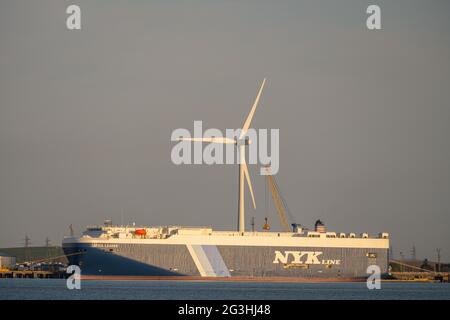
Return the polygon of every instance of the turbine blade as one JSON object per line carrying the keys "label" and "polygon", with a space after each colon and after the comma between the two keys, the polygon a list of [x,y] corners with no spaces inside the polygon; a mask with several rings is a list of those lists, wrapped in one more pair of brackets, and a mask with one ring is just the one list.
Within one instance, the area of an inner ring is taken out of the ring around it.
{"label": "turbine blade", "polygon": [[253,204],[253,206],[256,210],[256,205],[253,191],[252,186],[248,169],[246,162],[245,162],[241,164],[243,167],[244,175],[246,178],[247,183],[249,187],[250,192]]}
{"label": "turbine blade", "polygon": [[266,79],[264,78],[254,103],[248,116],[242,128],[242,130],[239,139],[242,139],[245,135],[247,132],[249,128],[256,109],[258,105],[265,83]]}
{"label": "turbine blade", "polygon": [[179,140],[177,141],[184,141],[203,142],[215,143],[230,144],[235,144],[235,140],[233,139],[228,138],[224,137],[220,137],[200,138],[189,138],[181,137],[177,139]]}

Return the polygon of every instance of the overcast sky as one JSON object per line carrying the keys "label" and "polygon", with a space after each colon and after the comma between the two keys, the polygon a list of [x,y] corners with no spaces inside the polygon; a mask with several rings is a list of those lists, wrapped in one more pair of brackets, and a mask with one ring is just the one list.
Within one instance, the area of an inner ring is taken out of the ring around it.
{"label": "overcast sky", "polygon": [[[237,213],[237,165],[174,165],[170,159],[172,131],[177,128],[193,129],[193,120],[203,120],[204,128],[237,128],[241,126],[253,102],[262,78],[267,77],[267,84],[253,122],[255,128],[280,128],[280,170],[276,178],[296,222],[310,227],[320,217],[331,230],[342,232],[390,232],[395,258],[401,250],[407,258],[414,244],[419,258],[436,259],[435,247],[442,247],[443,259],[450,260],[450,22],[450,1],[440,1],[296,1],[10,1],[0,0],[0,247],[20,246],[27,234],[34,245],[44,245],[46,236],[59,245],[71,223],[78,234],[89,224],[101,223],[108,217],[120,224],[122,208],[125,222],[149,225],[211,225],[219,229],[235,229]],[[267,215],[274,230],[280,227],[272,202],[266,199],[264,178],[258,174],[258,166],[253,164],[250,168],[257,204],[256,212],[247,200],[247,229],[252,215],[260,229]],[[82,12],[82,30],[67,31],[65,9],[70,4],[79,4]],[[382,31],[369,31],[365,26],[368,4],[380,4]]]}

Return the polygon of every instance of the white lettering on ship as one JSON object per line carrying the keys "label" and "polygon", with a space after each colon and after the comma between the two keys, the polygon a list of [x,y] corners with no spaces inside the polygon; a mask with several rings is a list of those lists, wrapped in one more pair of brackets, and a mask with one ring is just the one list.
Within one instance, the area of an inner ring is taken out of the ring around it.
{"label": "white lettering on ship", "polygon": [[284,251],[284,255],[281,251],[275,251],[275,258],[273,262],[275,264],[281,263],[284,264],[325,264],[330,265],[332,264],[339,265],[341,261],[339,260],[329,260],[331,259],[323,260],[319,260],[319,256],[321,256],[324,252],[306,251]]}
{"label": "white lettering on ship", "polygon": [[91,247],[104,248],[118,248],[118,244],[114,244],[100,243],[94,243],[90,244]]}

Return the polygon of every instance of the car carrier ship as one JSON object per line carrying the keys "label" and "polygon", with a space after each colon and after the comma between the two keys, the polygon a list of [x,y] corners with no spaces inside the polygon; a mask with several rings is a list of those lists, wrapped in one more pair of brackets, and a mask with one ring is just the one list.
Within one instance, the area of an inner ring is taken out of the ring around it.
{"label": "car carrier ship", "polygon": [[274,202],[281,220],[283,231],[277,232],[270,231],[267,222],[262,231],[245,231],[244,206],[244,182],[246,181],[255,207],[255,203],[249,174],[245,159],[245,149],[251,142],[246,136],[265,83],[264,80],[239,136],[233,138],[180,138],[180,140],[200,141],[210,143],[234,144],[239,152],[239,181],[238,226],[236,231],[217,231],[209,227],[155,226],[115,226],[108,220],[104,225],[88,227],[81,237],[70,236],[63,239],[62,246],[70,264],[80,266],[83,277],[100,278],[127,278],[166,279],[251,279],[299,281],[307,280],[340,281],[348,281],[368,278],[367,269],[369,265],[377,265],[382,275],[388,274],[389,248],[389,235],[384,232],[372,237],[365,233],[339,233],[327,231],[323,223],[319,219],[312,231],[294,223],[291,228],[287,221],[283,199],[277,191],[277,185],[268,167],[266,174]]}
{"label": "car carrier ship", "polygon": [[319,226],[313,231],[306,231],[299,227],[293,232],[257,232],[215,231],[208,227],[126,227],[107,225],[88,227],[80,238],[68,237],[63,240],[63,249],[70,263],[81,266],[82,275],[101,276],[134,276],[149,277],[188,276],[192,277],[291,278],[362,279],[367,277],[366,269],[370,265],[378,265],[383,274],[388,273],[388,253],[389,243],[388,234],[382,233],[374,238],[365,233],[360,235],[329,232]]}

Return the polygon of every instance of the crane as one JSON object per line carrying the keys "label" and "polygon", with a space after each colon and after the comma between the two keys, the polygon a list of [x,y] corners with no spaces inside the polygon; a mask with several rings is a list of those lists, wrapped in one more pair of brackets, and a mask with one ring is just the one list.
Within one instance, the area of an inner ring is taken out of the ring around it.
{"label": "crane", "polygon": [[[267,176],[266,174],[267,181],[274,203],[277,212],[280,219],[281,226],[283,229],[283,231],[289,232],[291,231],[291,227],[288,221],[288,216],[287,218],[286,212],[288,214],[292,222],[294,220],[287,206],[286,202],[282,196],[279,188],[274,176],[270,174],[269,168],[266,166]],[[294,226],[297,224],[293,223],[292,225]]]}

